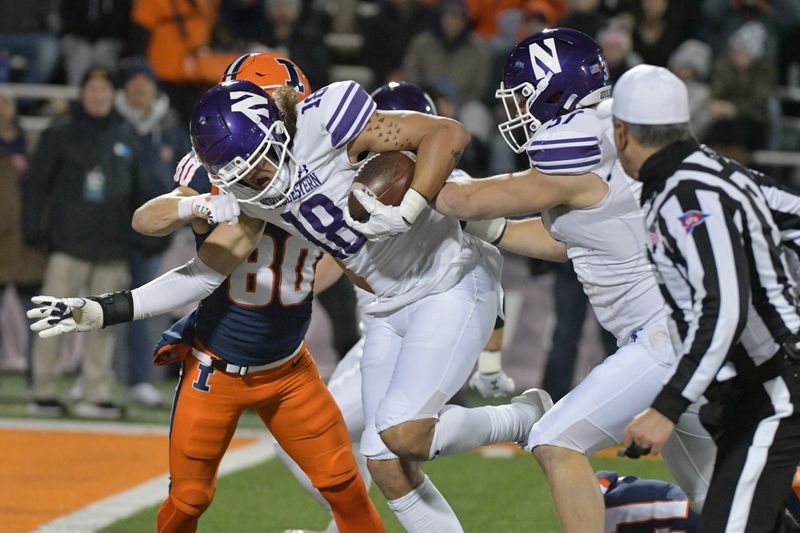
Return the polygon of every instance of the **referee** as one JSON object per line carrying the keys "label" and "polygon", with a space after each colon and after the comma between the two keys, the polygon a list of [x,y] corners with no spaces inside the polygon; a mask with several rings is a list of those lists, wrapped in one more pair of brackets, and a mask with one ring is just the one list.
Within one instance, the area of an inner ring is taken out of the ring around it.
{"label": "referee", "polygon": [[690,131],[688,97],[684,84],[664,68],[643,65],[626,72],[615,85],[610,109],[614,117],[614,136],[620,162],[629,175],[643,183],[642,200],[649,236],[648,253],[659,274],[661,289],[671,310],[673,341],[681,358],[651,407],[635,418],[625,430],[625,445],[659,452],[671,434],[675,423],[688,406],[705,395],[709,402],[701,408],[700,419],[716,441],[718,453],[699,532],[773,532],[782,530],[783,507],[800,454],[800,339],[797,335],[800,324],[779,232],[752,171],[697,144]]}

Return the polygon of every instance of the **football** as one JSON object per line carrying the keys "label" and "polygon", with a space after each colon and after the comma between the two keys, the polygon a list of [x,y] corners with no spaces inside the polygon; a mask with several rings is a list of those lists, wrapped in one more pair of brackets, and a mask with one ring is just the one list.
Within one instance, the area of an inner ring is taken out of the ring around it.
{"label": "football", "polygon": [[348,199],[348,209],[353,219],[362,222],[368,220],[369,215],[355,196],[352,191],[360,186],[367,188],[374,194],[379,201],[387,205],[396,206],[400,204],[413,179],[415,167],[415,162],[411,153],[396,151],[375,154],[366,160],[359,169],[354,179]]}

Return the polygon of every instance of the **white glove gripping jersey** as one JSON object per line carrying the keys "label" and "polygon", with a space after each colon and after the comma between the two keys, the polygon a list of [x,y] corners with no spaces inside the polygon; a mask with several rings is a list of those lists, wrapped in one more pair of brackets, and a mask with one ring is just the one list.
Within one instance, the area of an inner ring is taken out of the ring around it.
{"label": "white glove gripping jersey", "polygon": [[[420,215],[408,232],[379,241],[368,241],[359,233],[347,225],[344,219],[350,188],[359,165],[350,164],[347,152],[347,144],[360,134],[376,107],[369,95],[354,81],[332,83],[317,91],[297,105],[297,130],[290,148],[295,161],[287,160],[281,172],[296,172],[300,178],[290,193],[289,203],[277,209],[267,209],[251,204],[243,204],[242,209],[247,215],[266,220],[320,247],[342,262],[346,267],[367,281],[378,298],[365,310],[371,314],[395,311],[427,295],[443,292],[453,287],[477,261],[485,262],[499,279],[502,259],[497,249],[462,233],[458,220],[445,217],[428,207]],[[236,196],[245,197],[253,194],[237,185],[231,188]],[[271,199],[265,198],[261,203],[268,204]]]}
{"label": "white glove gripping jersey", "polygon": [[574,269],[601,325],[615,336],[620,346],[628,343],[632,333],[666,316],[665,304],[659,290],[653,268],[646,255],[644,219],[630,181],[616,162],[616,152],[613,142],[611,121],[598,118],[595,109],[580,109],[547,122],[536,131],[528,151],[531,167],[546,174],[579,174],[592,172],[605,179],[609,187],[608,195],[596,205],[582,209],[572,209],[560,206],[543,212],[542,217],[545,226],[554,238],[566,244],[568,257],[573,261]]}

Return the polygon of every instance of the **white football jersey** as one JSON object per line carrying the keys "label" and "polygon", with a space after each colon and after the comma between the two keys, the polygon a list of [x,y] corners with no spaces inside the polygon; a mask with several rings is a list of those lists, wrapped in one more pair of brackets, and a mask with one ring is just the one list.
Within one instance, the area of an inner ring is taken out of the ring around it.
{"label": "white football jersey", "polygon": [[[445,217],[427,206],[407,233],[377,241],[370,241],[346,224],[344,217],[351,185],[359,166],[350,163],[347,151],[347,144],[360,134],[376,107],[369,95],[354,81],[332,83],[313,93],[297,105],[297,129],[290,148],[295,160],[287,159],[281,171],[296,173],[299,178],[292,190],[287,204],[274,210],[251,204],[242,204],[242,209],[247,215],[263,219],[275,224],[323,249],[368,283],[378,297],[366,308],[369,313],[392,312],[427,295],[445,291],[453,287],[475,261],[488,261],[493,271],[499,273],[503,261],[497,249],[463,233],[457,220]],[[253,193],[235,184],[233,193],[241,197],[249,197]],[[268,204],[271,199],[265,198],[261,203]]]}
{"label": "white football jersey", "polygon": [[543,223],[554,238],[565,243],[576,273],[600,323],[616,337],[619,345],[627,344],[633,332],[665,317],[667,311],[655,277],[654,269],[646,255],[646,234],[643,216],[630,180],[617,162],[610,119],[601,120],[593,109],[580,109],[545,123],[537,130],[527,151],[532,168],[548,174],[578,174],[592,172],[606,180],[609,190],[605,198],[594,206],[583,209],[572,209],[561,206],[542,212]]}

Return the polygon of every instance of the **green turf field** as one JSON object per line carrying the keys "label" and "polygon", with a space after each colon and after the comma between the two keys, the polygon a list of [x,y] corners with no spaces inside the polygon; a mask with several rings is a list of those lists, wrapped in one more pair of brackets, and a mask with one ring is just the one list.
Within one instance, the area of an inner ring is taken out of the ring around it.
{"label": "green turf field", "polygon": [[[466,532],[483,533],[546,533],[559,531],[548,491],[540,469],[533,458],[516,454],[510,458],[484,458],[475,452],[454,457],[440,458],[427,465],[425,469],[459,515]],[[279,533],[287,528],[324,529],[329,520],[321,509],[300,487],[276,458],[265,463],[220,479],[215,500],[200,521],[199,532],[244,532]],[[607,458],[596,458],[591,461],[597,470],[610,469],[629,475],[666,479],[671,479],[662,461],[641,461]],[[101,531],[108,532],[149,532],[154,530],[157,507],[152,507]],[[374,486],[370,492],[390,533],[401,533],[402,529],[387,507],[380,492]]]}

